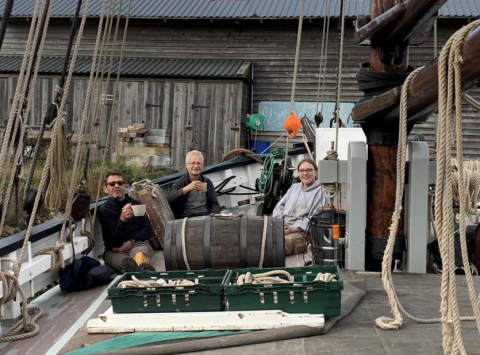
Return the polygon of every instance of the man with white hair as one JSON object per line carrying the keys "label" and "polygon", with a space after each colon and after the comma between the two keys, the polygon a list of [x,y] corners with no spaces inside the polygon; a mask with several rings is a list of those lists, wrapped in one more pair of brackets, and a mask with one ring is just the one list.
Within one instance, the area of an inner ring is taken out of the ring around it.
{"label": "man with white hair", "polygon": [[204,163],[204,158],[202,152],[195,150],[191,150],[186,156],[186,165],[187,172],[176,181],[172,186],[167,197],[169,204],[176,219],[187,217],[204,216],[220,212],[220,207],[212,181],[201,174]]}

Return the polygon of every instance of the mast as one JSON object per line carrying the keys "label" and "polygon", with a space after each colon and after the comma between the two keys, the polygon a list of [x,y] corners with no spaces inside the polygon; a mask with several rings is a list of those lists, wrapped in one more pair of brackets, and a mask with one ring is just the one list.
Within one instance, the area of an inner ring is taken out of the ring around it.
{"label": "mast", "polygon": [[[368,146],[367,187],[366,269],[374,270],[379,268],[388,239],[390,223],[394,209],[396,184],[396,164],[399,132],[398,120],[384,121],[384,111],[378,110],[379,115],[372,119],[371,114],[372,103],[375,99],[378,106],[386,100],[377,98],[391,87],[400,86],[413,68],[409,67],[408,47],[414,33],[423,30],[426,34],[431,28],[433,18],[438,9],[448,0],[406,0],[400,3],[396,0],[371,0],[371,22],[356,31],[357,43],[369,39],[372,47],[369,64],[363,64],[358,76],[367,80],[363,86],[366,100],[358,105],[363,111],[365,120],[358,120],[358,107],[354,108],[352,115],[356,123],[360,123],[366,135]],[[405,249],[405,243],[402,214],[397,233],[394,252],[401,255]],[[411,122],[408,127],[409,133],[415,124]]]}

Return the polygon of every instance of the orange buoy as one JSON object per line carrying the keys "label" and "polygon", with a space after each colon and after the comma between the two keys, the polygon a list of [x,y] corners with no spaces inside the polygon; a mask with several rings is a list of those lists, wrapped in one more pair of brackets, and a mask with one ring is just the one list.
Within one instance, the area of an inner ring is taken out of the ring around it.
{"label": "orange buoy", "polygon": [[287,134],[289,138],[295,138],[301,126],[301,123],[299,118],[292,112],[286,119],[284,122],[284,126],[286,130]]}

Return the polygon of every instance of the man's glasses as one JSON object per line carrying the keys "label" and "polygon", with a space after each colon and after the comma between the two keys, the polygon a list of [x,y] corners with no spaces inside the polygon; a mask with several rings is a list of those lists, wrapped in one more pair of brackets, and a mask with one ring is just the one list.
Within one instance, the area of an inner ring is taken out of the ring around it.
{"label": "man's glasses", "polygon": [[115,185],[122,186],[126,183],[123,181],[112,181],[105,184],[111,187],[114,187]]}
{"label": "man's glasses", "polygon": [[313,169],[301,169],[297,171],[300,173],[311,173],[315,170]]}
{"label": "man's glasses", "polygon": [[201,166],[204,164],[200,162],[189,162],[186,164],[194,166],[196,166],[194,165]]}

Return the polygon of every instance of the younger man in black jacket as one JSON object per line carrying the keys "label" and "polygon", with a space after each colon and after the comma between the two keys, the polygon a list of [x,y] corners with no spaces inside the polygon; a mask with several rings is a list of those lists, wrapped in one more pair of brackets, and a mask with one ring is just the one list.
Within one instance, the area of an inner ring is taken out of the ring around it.
{"label": "younger man in black jacket", "polygon": [[98,217],[101,225],[105,249],[104,256],[105,264],[121,273],[143,271],[143,270],[156,271],[149,263],[153,255],[153,250],[148,239],[153,235],[152,227],[149,219],[146,215],[139,217],[133,216],[131,205],[136,205],[141,203],[125,195],[126,184],[123,174],[119,171],[112,171],[107,173],[104,183],[104,192],[108,194],[109,198],[98,210]]}

